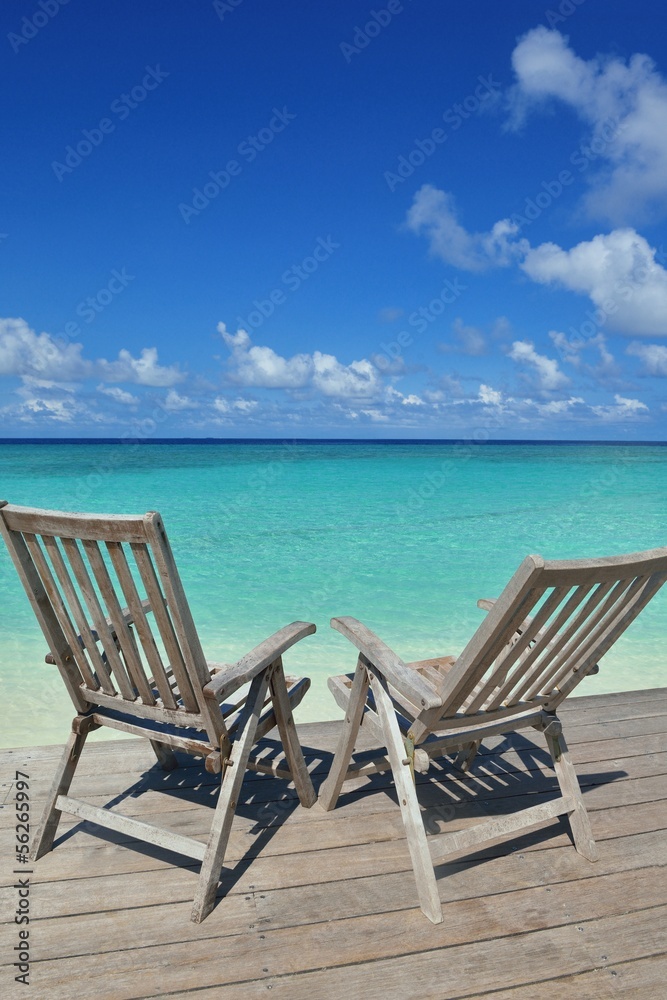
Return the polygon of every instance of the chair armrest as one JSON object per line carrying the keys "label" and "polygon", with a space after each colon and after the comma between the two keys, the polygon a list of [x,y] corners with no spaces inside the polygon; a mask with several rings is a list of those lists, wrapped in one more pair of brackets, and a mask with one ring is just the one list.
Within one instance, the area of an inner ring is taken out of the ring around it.
{"label": "chair armrest", "polygon": [[203,691],[206,698],[220,702],[235,690],[255,677],[258,673],[277,659],[287,649],[306,636],[315,632],[316,628],[315,624],[296,621],[279,630],[254,648],[237,662],[222,669],[204,686]]}
{"label": "chair armrest", "polygon": [[385,679],[412,703],[421,708],[435,708],[442,705],[442,701],[428,682],[417,672],[409,669],[403,661],[372,631],[356,619],[348,616],[331,619],[331,626],[349,639],[370,663],[378,669]]}

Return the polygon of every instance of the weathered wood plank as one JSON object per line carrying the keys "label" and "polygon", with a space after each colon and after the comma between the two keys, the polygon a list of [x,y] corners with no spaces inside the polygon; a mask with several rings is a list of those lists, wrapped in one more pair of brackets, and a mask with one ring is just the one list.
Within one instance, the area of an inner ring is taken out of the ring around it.
{"label": "weathered wood plank", "polygon": [[[650,957],[660,950],[667,907],[654,905],[589,921],[579,916],[575,923],[521,930],[507,935],[481,899],[477,907],[457,908],[470,936],[470,923],[481,928],[490,923],[497,936],[485,941],[483,961],[477,940],[458,943],[456,920],[432,927],[406,915],[403,927],[396,921],[381,920],[371,942],[379,944],[380,956],[369,960],[369,939],[346,928],[323,924],[312,928],[305,939],[308,947],[295,948],[289,932],[276,932],[280,942],[266,944],[270,934],[262,931],[226,939],[224,956],[212,954],[210,940],[194,941],[172,946],[170,965],[165,969],[162,949],[143,948],[97,956],[95,976],[77,978],[77,998],[99,997],[102,982],[106,1000],[133,1000],[147,995],[153,983],[153,996],[197,987],[199,997],[263,997],[271,984],[273,996],[292,999],[351,996],[386,1000],[387,995],[442,999],[444,987],[447,996],[477,996],[492,989],[588,971],[602,963],[602,954],[611,962]],[[78,958],[39,963],[49,980],[49,1000],[70,1000]],[[331,969],[330,964],[335,951],[329,941],[338,930],[347,961]],[[521,927],[521,912],[509,903],[507,919]],[[208,986],[220,991],[216,994],[201,989]]]}

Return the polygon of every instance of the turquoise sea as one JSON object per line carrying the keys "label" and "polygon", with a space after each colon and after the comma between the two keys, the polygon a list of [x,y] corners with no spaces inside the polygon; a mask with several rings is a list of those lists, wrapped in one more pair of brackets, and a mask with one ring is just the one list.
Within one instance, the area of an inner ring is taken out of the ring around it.
{"label": "turquoise sea", "polygon": [[[314,684],[296,716],[301,722],[340,716],[325,684],[328,674],[354,669],[355,651],[328,625],[331,616],[351,613],[371,626],[406,660],[460,651],[482,617],[475,600],[496,596],[524,556],[533,551],[552,559],[616,554],[667,545],[667,447],[656,445],[291,442],[215,443],[0,443],[0,497],[20,505],[117,513],[162,512],[208,659],[233,661],[274,630],[295,619],[314,620],[319,630],[285,655],[287,671],[308,673]],[[44,664],[45,644],[4,547],[0,552],[0,652],[1,746],[63,743],[74,712],[55,668]],[[602,663],[600,674],[583,682],[581,694],[667,685],[667,587]]]}

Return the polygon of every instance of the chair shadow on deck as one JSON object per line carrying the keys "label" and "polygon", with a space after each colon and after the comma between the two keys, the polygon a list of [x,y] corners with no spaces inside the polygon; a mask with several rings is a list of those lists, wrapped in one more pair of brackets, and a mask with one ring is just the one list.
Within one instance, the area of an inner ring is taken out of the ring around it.
{"label": "chair shadow on deck", "polygon": [[[210,827],[210,821],[203,809],[215,810],[220,790],[220,778],[206,771],[203,759],[177,753],[178,767],[167,772],[157,762],[144,771],[138,779],[104,804],[104,809],[114,809],[129,801],[138,799],[146,793],[161,792],[161,800],[150,810],[151,816],[158,814],[168,816],[163,825],[188,835],[203,836]],[[236,818],[255,821],[245,832],[249,842],[243,856],[229,858],[222,869],[216,896],[216,902],[229,893],[299,806],[300,802],[296,789],[280,778],[272,775],[247,772],[241,788],[235,812]],[[96,838],[109,844],[121,845],[149,859],[194,872],[199,869],[199,863],[191,858],[104,827],[86,819],[62,832],[54,842],[54,849],[82,832],[92,833]],[[279,740],[265,738],[258,746],[265,764],[285,765],[284,750]],[[320,768],[322,760],[329,756],[314,748],[303,746],[308,765]],[[173,810],[169,799],[177,800],[179,807]]]}
{"label": "chair shadow on deck", "polygon": [[[436,835],[469,825],[476,820],[492,817],[510,816],[533,804],[549,801],[561,794],[549,752],[522,733],[512,732],[488,741],[488,746],[481,746],[473,763],[465,773],[456,765],[456,754],[432,759],[428,774],[415,774],[421,813],[427,833]],[[460,849],[454,863],[476,864],[492,855],[509,855],[540,842],[551,840],[558,827],[574,845],[571,828],[566,816],[560,815],[541,826],[509,840],[499,838],[486,847]],[[341,806],[383,792],[396,804],[397,795],[390,771],[383,771],[358,780],[357,787],[346,789],[340,796]],[[624,770],[605,770],[580,774],[581,791],[583,796],[596,787],[624,779],[628,776]],[[377,755],[376,749],[354,754],[358,764]],[[436,870],[445,866],[448,861],[435,866]],[[510,760],[505,760],[505,754],[513,756]]]}

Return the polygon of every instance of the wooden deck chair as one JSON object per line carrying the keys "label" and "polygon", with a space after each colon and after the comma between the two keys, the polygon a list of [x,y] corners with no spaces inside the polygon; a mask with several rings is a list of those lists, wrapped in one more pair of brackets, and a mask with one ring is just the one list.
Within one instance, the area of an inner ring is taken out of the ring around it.
{"label": "wooden deck chair", "polygon": [[[329,687],[346,716],[330,773],[320,791],[320,803],[326,810],[334,808],[344,781],[383,770],[392,771],[423,912],[434,924],[443,920],[434,869],[451,855],[566,814],[577,851],[592,862],[598,855],[576,775],[556,712],[561,703],[586,675],[597,671],[598,662],[667,580],[667,547],[625,556],[571,561],[546,561],[536,554],[526,557],[497,600],[478,602],[489,613],[459,656],[406,664],[366,626],[351,617],[336,618],[330,623],[360,650],[355,675],[330,678]],[[561,792],[560,797],[465,829],[426,837],[414,781],[414,770],[427,771],[430,758],[458,753],[457,762],[466,770],[484,738],[529,727],[544,733]],[[375,759],[351,761],[361,724],[368,735],[387,751]]]}
{"label": "wooden deck chair", "polygon": [[[252,745],[277,726],[289,767],[277,773],[294,781],[301,804],[310,807],[316,798],[293,723],[292,708],[300,702],[310,685],[309,679],[285,678],[281,659],[283,652],[303,637],[315,632],[315,625],[297,621],[275,633],[234,664],[215,664],[205,659],[160,515],[152,511],[142,517],[76,514],[20,507],[0,500],[0,529],[51,652],[46,661],[57,665],[77,712],[30,854],[34,861],[51,849],[62,811],[202,862],[192,917],[198,924],[212,910],[238,796],[246,769],[267,770],[251,757]],[[103,726],[148,738],[163,768],[176,767],[174,748],[204,758],[207,771],[221,774],[221,788],[207,843],[170,832],[67,796],[88,732]],[[249,693],[236,704],[225,701],[249,682]]]}

